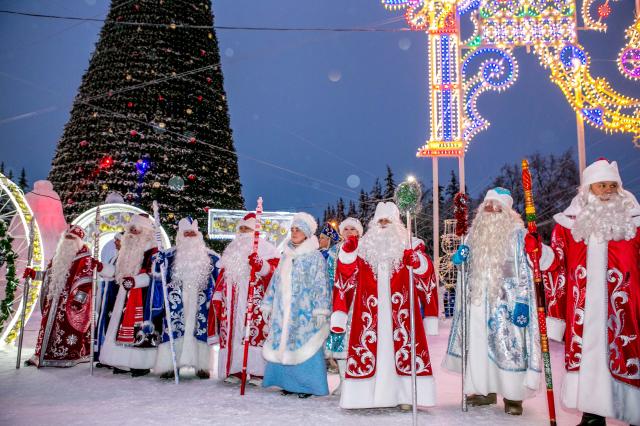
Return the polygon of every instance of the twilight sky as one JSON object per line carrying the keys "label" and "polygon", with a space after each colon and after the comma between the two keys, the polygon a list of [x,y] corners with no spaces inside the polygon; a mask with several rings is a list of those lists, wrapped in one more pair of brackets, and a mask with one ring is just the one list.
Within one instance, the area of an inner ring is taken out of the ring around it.
{"label": "twilight sky", "polygon": [[[415,158],[416,149],[429,137],[428,114],[426,34],[408,32],[278,32],[223,30],[217,31],[236,149],[240,158],[240,174],[247,207],[253,210],[258,194],[264,197],[266,210],[306,210],[319,216],[326,205],[340,197],[354,200],[362,187],[368,192],[376,176],[383,177],[388,163],[400,179],[412,173],[431,185],[431,160]],[[25,166],[30,182],[47,176],[56,144],[69,117],[71,105],[97,39],[102,23],[43,19],[0,14],[0,159],[16,174]],[[516,54],[520,67],[519,80],[504,93],[485,93],[478,102],[480,113],[491,122],[491,127],[474,138],[466,158],[467,186],[474,197],[488,184],[503,163],[512,163],[533,152],[559,153],[573,147],[577,159],[575,116],[563,95],[534,57],[520,48]],[[386,11],[378,0],[264,0],[258,1],[214,0],[215,24],[229,26],[358,28],[365,27],[400,28],[406,26],[400,14]],[[612,3],[608,34],[581,32],[580,39],[590,53],[594,74],[606,77],[623,94],[640,97],[640,83],[627,80],[619,73],[615,61],[624,42],[624,29],[633,23],[634,1],[626,0]],[[640,197],[640,151],[634,146],[629,135],[610,135],[586,126],[587,162],[602,156],[618,161],[626,188]],[[1,0],[0,9],[59,15],[105,18],[109,0]],[[449,169],[458,167],[455,159],[440,160],[440,181],[448,181]],[[273,166],[257,163],[243,155],[262,159]]]}

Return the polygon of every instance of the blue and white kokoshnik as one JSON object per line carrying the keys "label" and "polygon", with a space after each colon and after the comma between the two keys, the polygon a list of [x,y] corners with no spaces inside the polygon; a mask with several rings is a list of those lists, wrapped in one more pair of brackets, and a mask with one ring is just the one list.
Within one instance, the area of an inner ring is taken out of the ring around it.
{"label": "blue and white kokoshnik", "polygon": [[[162,289],[161,262],[164,257],[168,300],[171,319],[171,326],[174,340],[183,337],[185,330],[185,321],[182,288],[171,284],[173,267],[176,257],[176,251],[174,247],[155,258],[152,282],[152,310],[154,318],[165,313],[164,309]],[[216,265],[219,259],[215,252],[209,251],[209,257],[211,261],[212,269],[206,286],[198,292],[198,310],[196,316],[196,325],[194,329],[194,337],[199,341],[207,343],[207,322],[210,303],[219,271]],[[162,344],[169,341],[169,337],[166,319],[164,317],[163,322]]]}

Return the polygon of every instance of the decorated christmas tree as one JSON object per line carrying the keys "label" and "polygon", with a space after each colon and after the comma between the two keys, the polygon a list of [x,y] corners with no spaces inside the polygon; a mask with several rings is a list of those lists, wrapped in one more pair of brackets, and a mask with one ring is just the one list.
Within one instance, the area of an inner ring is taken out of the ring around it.
{"label": "decorated christmas tree", "polygon": [[102,202],[108,193],[116,191],[124,195],[125,201],[149,211],[154,198],[159,202],[163,224],[176,224],[181,217],[190,215],[204,225],[207,208],[244,208],[236,156],[233,143],[216,35],[213,26],[213,15],[209,1],[112,0],[111,7],[73,106],[70,119],[58,144],[49,178],[62,199],[66,217],[70,221],[80,213]]}

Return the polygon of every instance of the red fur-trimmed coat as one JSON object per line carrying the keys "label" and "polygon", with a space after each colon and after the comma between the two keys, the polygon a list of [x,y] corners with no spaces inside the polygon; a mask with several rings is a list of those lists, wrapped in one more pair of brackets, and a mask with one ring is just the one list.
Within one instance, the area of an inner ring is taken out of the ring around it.
{"label": "red fur-trimmed coat", "polygon": [[[607,289],[606,299],[601,302],[607,304],[607,324],[602,324],[603,332],[607,332],[609,370],[613,378],[636,388],[640,388],[640,226],[632,240],[608,241],[606,269]],[[587,245],[582,241],[576,242],[569,228],[557,224],[553,231],[551,245],[555,253],[554,263],[544,276],[549,321],[549,336],[560,341],[564,333],[565,347],[565,366],[568,371],[579,371],[582,352],[582,344],[586,289],[589,282],[587,271]]]}
{"label": "red fur-trimmed coat", "polygon": [[[346,379],[361,379],[373,377],[376,373],[378,316],[378,285],[377,272],[361,257],[355,253],[346,253],[340,250],[338,257],[333,302],[332,328],[334,332],[344,326],[349,308],[353,302],[353,311],[348,339]],[[403,376],[411,375],[410,319],[409,314],[409,271],[401,262],[390,274],[390,283],[391,313],[393,329],[394,353],[397,374]],[[433,264],[424,251],[424,246],[421,242],[413,245],[420,258],[421,266],[414,271],[416,290],[414,294],[416,303],[414,313],[416,332],[416,360],[418,376],[432,376],[432,371],[425,330],[420,312],[420,308],[437,316],[437,296]]]}

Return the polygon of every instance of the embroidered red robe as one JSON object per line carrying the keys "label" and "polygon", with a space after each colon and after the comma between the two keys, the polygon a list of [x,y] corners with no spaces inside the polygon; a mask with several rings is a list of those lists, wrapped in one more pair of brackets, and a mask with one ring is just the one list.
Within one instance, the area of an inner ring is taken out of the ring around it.
{"label": "embroidered red robe", "polygon": [[[72,262],[68,278],[64,287],[57,298],[45,299],[42,314],[42,321],[36,345],[36,350],[31,362],[40,367],[69,367],[81,362],[89,361],[90,354],[91,334],[90,330],[91,312],[92,282],[93,271],[91,265],[90,251],[84,245]],[[47,282],[51,278],[49,273],[51,266],[50,264],[45,275],[45,286]]]}

